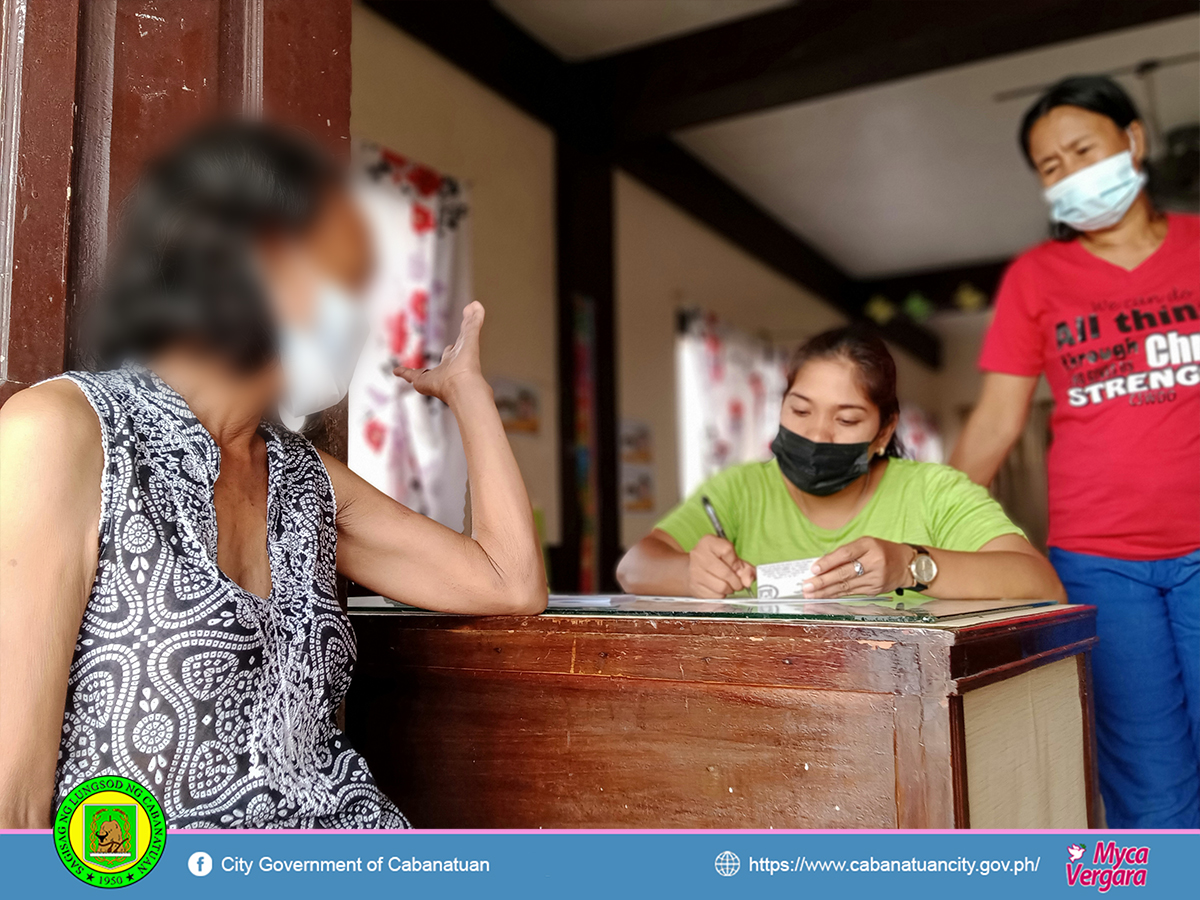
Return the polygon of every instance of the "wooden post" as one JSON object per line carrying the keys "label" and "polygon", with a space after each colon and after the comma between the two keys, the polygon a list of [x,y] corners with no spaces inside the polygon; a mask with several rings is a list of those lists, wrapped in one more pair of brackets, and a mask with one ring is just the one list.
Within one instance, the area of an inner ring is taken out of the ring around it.
{"label": "wooden post", "polygon": [[62,371],[68,250],[66,238],[69,220],[78,2],[37,0],[3,0],[4,45],[0,116],[3,133],[0,179],[0,247],[4,262],[0,295],[0,404],[20,389]]}
{"label": "wooden post", "polygon": [[615,569],[620,551],[617,476],[615,386],[615,310],[613,280],[613,196],[611,164],[606,154],[592,152],[560,137],[557,145],[558,229],[558,280],[561,488],[563,511],[562,549],[553,575],[556,590],[599,592],[615,589]]}

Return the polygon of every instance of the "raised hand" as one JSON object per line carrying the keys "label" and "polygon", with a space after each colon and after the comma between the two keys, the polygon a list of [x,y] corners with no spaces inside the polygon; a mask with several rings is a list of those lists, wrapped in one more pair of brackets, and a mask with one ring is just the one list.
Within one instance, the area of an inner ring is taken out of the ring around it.
{"label": "raised hand", "polygon": [[476,386],[486,384],[481,371],[479,341],[485,314],[484,307],[476,300],[464,309],[459,335],[455,343],[444,350],[439,365],[431,369],[415,369],[398,365],[394,370],[394,374],[408,381],[419,393],[437,398],[448,404],[455,393],[465,386]]}

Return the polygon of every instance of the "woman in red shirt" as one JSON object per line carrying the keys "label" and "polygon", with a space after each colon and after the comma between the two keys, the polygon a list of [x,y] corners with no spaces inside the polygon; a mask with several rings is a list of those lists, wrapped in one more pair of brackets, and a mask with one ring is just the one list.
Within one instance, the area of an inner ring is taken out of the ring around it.
{"label": "woman in red shirt", "polygon": [[1037,379],[1045,374],[1055,399],[1049,460],[1050,556],[1072,602],[1096,605],[1100,641],[1093,654],[1100,781],[1110,828],[1200,828],[1200,226],[1196,217],[1157,212],[1145,190],[1146,133],[1130,98],[1107,77],[1074,77],[1053,86],[1026,114],[1020,132],[1021,150],[1042,181],[1056,237],[1018,256],[1004,276],[980,360],[985,379],[981,398],[950,461],[980,484],[988,484],[1024,427]]}

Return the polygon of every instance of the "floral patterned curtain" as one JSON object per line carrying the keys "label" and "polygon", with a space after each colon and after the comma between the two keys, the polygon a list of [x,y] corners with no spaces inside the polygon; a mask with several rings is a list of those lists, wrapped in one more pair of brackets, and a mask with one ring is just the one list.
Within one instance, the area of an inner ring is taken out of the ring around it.
{"label": "floral patterned curtain", "polygon": [[906,457],[922,462],[942,463],[944,459],[944,447],[941,434],[933,417],[923,409],[915,405],[902,402],[896,433]]}
{"label": "floral patterned curtain", "polygon": [[441,401],[419,395],[391,371],[398,364],[416,368],[436,365],[444,348],[456,339],[462,310],[471,300],[467,230],[468,206],[463,186],[455,180],[386,149],[364,142],[355,146],[352,157],[358,198],[371,228],[377,269],[367,299],[372,328],[349,391],[349,466],[376,487],[415,510],[460,531],[464,524],[466,465],[456,421]]}
{"label": "floral patterned curtain", "polygon": [[778,429],[781,398],[784,392],[787,352],[720,323],[714,316],[688,313],[681,316],[676,359],[679,407],[680,495],[687,496],[707,478],[730,465],[771,458],[770,445]]}

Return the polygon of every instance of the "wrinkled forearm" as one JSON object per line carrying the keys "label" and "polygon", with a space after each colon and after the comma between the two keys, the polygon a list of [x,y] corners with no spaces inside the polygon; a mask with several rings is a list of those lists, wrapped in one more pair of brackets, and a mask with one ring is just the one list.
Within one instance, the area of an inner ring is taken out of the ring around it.
{"label": "wrinkled forearm", "polygon": [[540,544],[526,488],[498,413],[490,386],[481,378],[464,383],[449,395],[448,403],[458,423],[467,463],[471,502],[472,537],[480,546],[519,612],[539,613],[546,607],[547,587]]}

